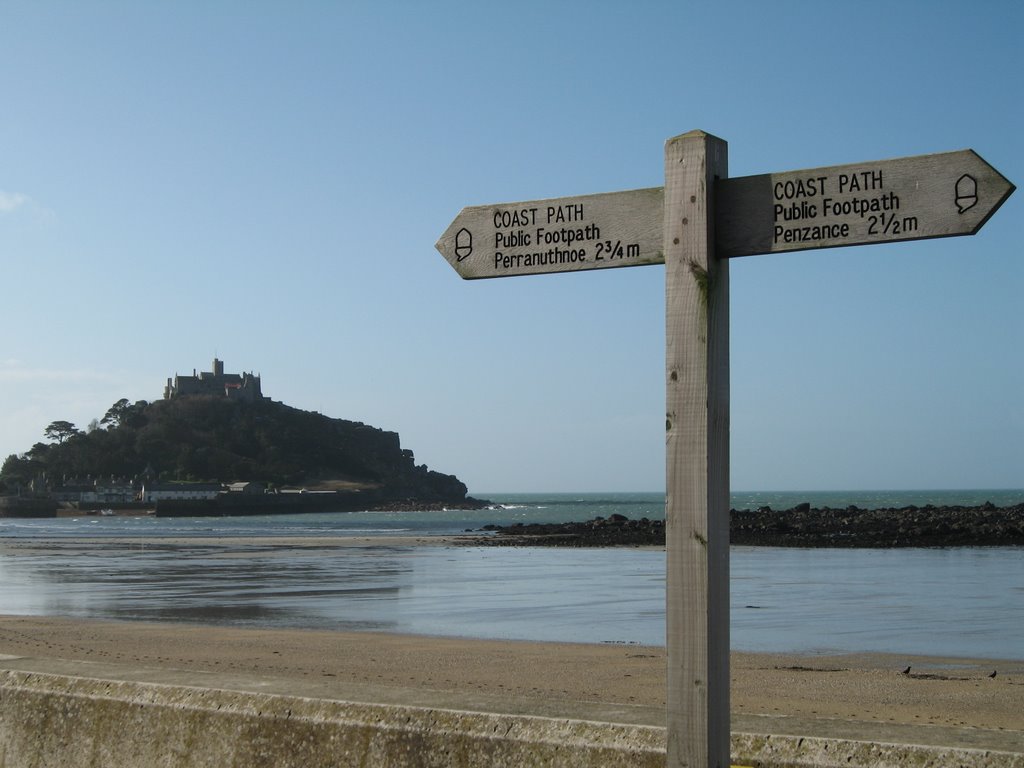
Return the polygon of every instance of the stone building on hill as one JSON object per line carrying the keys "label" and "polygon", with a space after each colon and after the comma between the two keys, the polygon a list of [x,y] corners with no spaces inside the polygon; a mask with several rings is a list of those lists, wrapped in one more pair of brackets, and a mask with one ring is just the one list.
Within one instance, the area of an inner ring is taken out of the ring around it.
{"label": "stone building on hill", "polygon": [[238,374],[225,374],[223,362],[214,357],[212,372],[194,372],[191,376],[182,376],[177,374],[172,378],[168,378],[164,393],[164,399],[192,395],[214,395],[251,402],[263,399],[260,377],[250,372]]}

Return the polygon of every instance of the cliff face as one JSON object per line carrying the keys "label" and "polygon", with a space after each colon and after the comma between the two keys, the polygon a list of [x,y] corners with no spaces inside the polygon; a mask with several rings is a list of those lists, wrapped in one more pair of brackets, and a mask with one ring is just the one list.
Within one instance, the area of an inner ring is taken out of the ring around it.
{"label": "cliff face", "polygon": [[249,402],[200,395],[136,404],[123,413],[117,426],[73,435],[60,444],[38,444],[22,457],[11,457],[4,465],[5,473],[25,482],[44,473],[51,483],[65,477],[139,477],[149,472],[165,480],[257,481],[276,486],[337,487],[371,489],[383,499],[413,499],[426,502],[455,502],[465,498],[467,488],[458,478],[417,466],[412,451],[402,449],[398,434],[353,421],[335,419],[268,400]]}

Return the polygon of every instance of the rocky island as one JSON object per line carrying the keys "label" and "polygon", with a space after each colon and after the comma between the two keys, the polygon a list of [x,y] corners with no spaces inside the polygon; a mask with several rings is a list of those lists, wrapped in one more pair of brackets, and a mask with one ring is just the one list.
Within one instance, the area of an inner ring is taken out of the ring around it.
{"label": "rocky island", "polygon": [[223,362],[214,358],[212,371],[168,378],[163,398],[154,402],[120,400],[84,431],[67,421],[54,421],[44,432],[50,443],[38,443],[25,453],[9,456],[0,469],[0,516],[54,516],[62,509],[75,512],[147,511],[169,516],[264,514],[379,509],[481,508],[486,503],[467,496],[467,486],[456,477],[416,464],[413,452],[402,447],[398,433],[360,423],[297,409],[264,396],[259,375],[225,373]]}

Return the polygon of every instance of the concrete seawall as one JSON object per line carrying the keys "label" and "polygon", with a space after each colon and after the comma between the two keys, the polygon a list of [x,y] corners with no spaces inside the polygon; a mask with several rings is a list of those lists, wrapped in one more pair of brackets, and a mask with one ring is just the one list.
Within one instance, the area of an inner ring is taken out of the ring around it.
{"label": "concrete seawall", "polygon": [[[135,681],[113,680],[34,671],[0,670],[0,765],[4,768],[119,768],[175,768],[179,766],[304,768],[392,766],[396,768],[543,766],[548,768],[664,766],[664,729],[652,726],[359,702]],[[878,743],[849,739],[732,733],[733,762],[764,767],[843,766],[959,766],[963,768],[1024,768],[1024,754],[944,747]]]}

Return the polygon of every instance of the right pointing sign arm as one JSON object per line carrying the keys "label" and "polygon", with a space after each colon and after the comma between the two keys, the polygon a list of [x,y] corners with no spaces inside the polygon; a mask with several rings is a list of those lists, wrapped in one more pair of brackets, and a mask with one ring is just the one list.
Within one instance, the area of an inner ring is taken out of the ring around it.
{"label": "right pointing sign arm", "polygon": [[717,256],[731,257],[778,252],[974,234],[1013,191],[1015,187],[971,149],[955,152],[781,173],[719,180],[717,188],[716,207]]}

